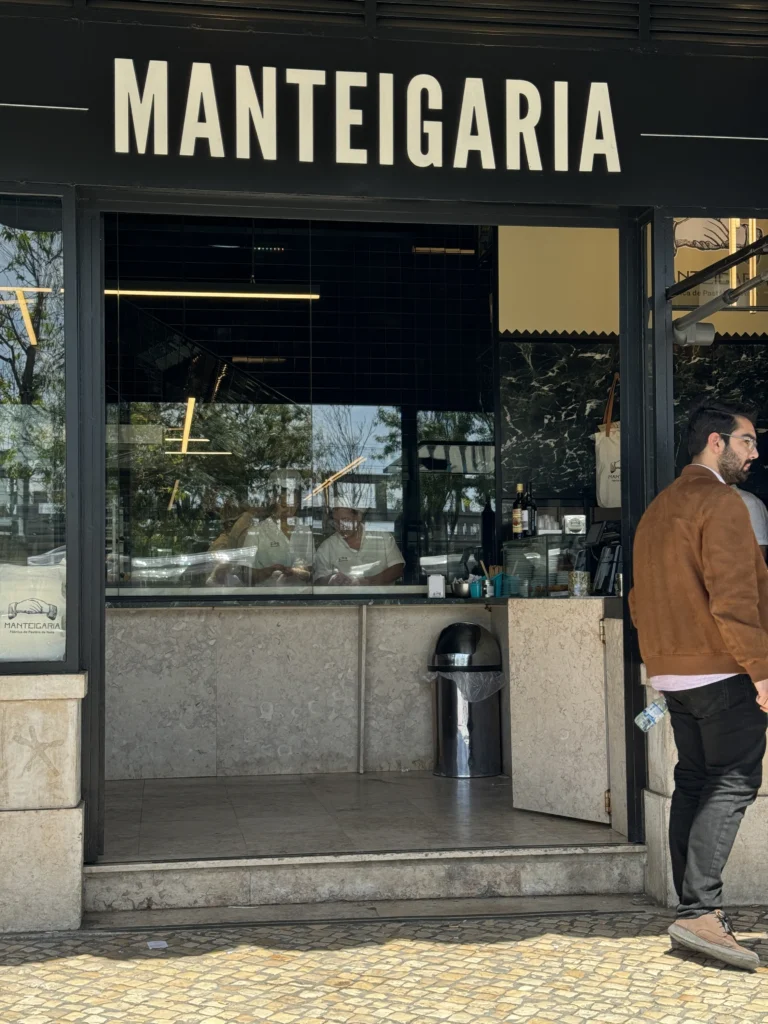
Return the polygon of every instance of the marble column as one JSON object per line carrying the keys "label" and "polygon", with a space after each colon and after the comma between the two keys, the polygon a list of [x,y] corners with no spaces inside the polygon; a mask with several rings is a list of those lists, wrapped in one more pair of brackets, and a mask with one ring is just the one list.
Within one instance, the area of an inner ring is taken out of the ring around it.
{"label": "marble column", "polygon": [[0,932],[78,929],[82,912],[83,824],[80,777],[80,705],[86,691],[85,675],[0,676],[0,859],[3,869],[0,875]]}
{"label": "marble column", "polygon": [[[674,788],[673,770],[678,757],[668,714],[647,733],[648,783],[644,796],[647,856],[646,869],[646,893],[661,905],[672,907],[678,903],[672,882],[671,865],[667,840],[671,799]],[[768,756],[764,763],[763,784],[756,802],[748,808],[724,873],[724,904],[729,906],[763,903],[765,898],[764,864],[765,852],[765,839],[768,831]],[[660,696],[652,687],[645,685],[647,703]]]}

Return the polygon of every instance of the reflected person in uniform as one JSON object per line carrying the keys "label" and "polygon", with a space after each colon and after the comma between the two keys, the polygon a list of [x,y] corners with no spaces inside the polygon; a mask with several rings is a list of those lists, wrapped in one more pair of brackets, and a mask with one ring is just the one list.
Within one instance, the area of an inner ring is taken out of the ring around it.
{"label": "reflected person in uniform", "polygon": [[230,554],[226,563],[215,568],[208,581],[208,585],[221,585],[232,579],[239,583],[243,577],[253,585],[304,585],[310,582],[314,548],[311,529],[301,524],[297,519],[299,508],[301,479],[296,471],[274,471],[269,478],[270,491],[266,505],[267,513],[262,519],[255,510],[246,511],[238,518],[229,532],[221,535],[211,546],[211,550],[227,550]]}
{"label": "reflected person in uniform", "polygon": [[315,584],[320,585],[345,586],[379,586],[392,585],[403,576],[405,562],[392,534],[388,532],[370,531],[364,525],[364,513],[350,497],[341,496],[336,502],[332,514],[334,533],[321,544],[315,556]]}

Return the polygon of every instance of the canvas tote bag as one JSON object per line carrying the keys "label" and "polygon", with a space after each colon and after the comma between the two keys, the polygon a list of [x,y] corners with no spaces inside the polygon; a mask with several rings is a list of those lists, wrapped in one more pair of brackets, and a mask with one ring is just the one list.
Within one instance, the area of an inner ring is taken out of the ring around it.
{"label": "canvas tote bag", "polygon": [[596,453],[596,490],[598,506],[604,508],[619,508],[621,504],[621,488],[620,423],[612,420],[616,388],[620,374],[615,372],[603,421],[594,437]]}

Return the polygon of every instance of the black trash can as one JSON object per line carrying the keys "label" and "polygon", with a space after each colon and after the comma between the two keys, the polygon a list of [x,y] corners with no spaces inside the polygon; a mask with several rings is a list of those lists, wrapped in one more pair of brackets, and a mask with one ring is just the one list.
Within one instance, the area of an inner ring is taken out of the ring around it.
{"label": "black trash can", "polygon": [[[434,685],[434,723],[435,775],[453,778],[491,777],[501,775],[501,690],[504,683],[499,645],[489,630],[475,623],[458,622],[444,628],[438,639],[429,669],[437,674]],[[477,694],[482,699],[470,699]]]}

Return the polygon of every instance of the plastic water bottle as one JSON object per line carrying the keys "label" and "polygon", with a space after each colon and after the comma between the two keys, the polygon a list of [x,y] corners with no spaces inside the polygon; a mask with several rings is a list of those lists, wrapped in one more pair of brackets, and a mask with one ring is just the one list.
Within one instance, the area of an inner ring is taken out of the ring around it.
{"label": "plastic water bottle", "polygon": [[649,704],[635,719],[635,723],[643,732],[647,732],[661,720],[668,711],[667,703],[665,698],[662,696]]}

